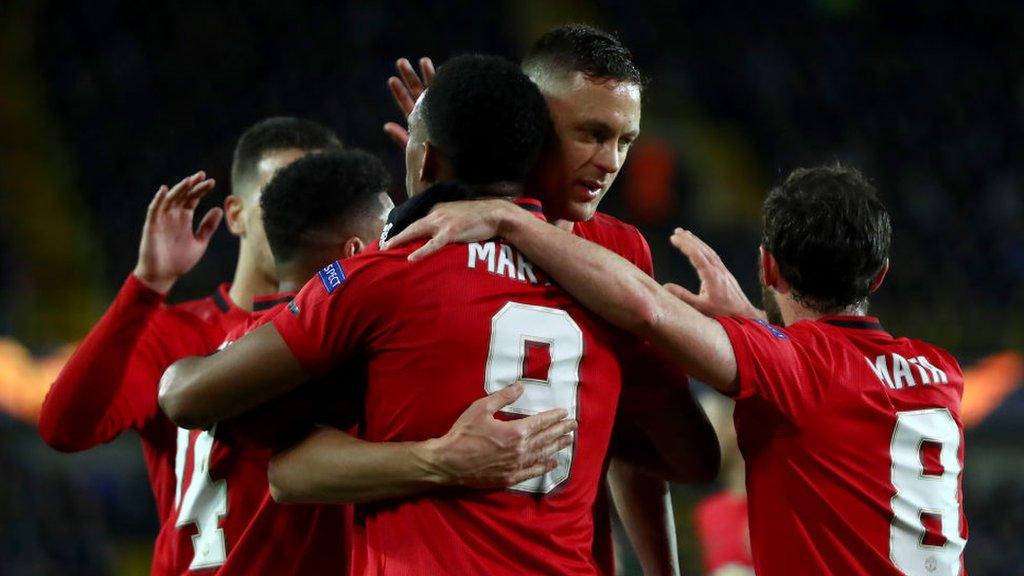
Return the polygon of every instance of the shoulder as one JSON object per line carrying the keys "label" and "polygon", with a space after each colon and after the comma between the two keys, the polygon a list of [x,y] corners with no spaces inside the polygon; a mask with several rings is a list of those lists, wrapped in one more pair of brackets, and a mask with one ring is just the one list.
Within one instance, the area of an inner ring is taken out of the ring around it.
{"label": "shoulder", "polygon": [[235,326],[246,321],[251,313],[238,307],[231,301],[229,293],[230,283],[222,283],[215,291],[208,296],[167,306],[162,309],[168,316],[179,319],[184,318],[197,319],[204,322],[220,326],[226,330],[228,326]]}
{"label": "shoulder", "polygon": [[597,211],[589,221],[575,223],[575,229],[579,235],[584,237],[595,236],[626,241],[630,240],[643,239],[640,231],[634,226],[626,223],[610,215]]}
{"label": "shoulder", "polygon": [[639,230],[635,227],[605,213],[596,212],[591,220],[584,222],[577,222],[574,226],[574,234],[598,244],[616,253],[642,269],[650,275],[653,271],[652,261],[649,245]]}

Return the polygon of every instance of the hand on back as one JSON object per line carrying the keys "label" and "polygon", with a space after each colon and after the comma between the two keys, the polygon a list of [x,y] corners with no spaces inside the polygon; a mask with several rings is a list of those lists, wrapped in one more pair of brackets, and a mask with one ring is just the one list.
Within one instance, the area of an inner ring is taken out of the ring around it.
{"label": "hand on back", "polygon": [[576,428],[576,420],[567,420],[565,409],[553,409],[527,417],[508,421],[496,419],[493,414],[519,399],[523,392],[523,384],[517,384],[491,394],[472,403],[456,421],[445,436],[431,441],[433,457],[429,459],[446,483],[480,489],[506,488],[550,471],[558,465],[554,457],[558,451],[572,444],[572,433]]}

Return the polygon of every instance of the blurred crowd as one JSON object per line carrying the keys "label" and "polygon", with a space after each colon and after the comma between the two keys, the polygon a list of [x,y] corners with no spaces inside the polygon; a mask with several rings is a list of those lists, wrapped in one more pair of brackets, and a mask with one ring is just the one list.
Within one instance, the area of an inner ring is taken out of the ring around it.
{"label": "blurred crowd", "polygon": [[[967,363],[1000,349],[1024,349],[1024,284],[1024,58],[1019,31],[1024,23],[1024,5],[1017,3],[871,3],[854,0],[817,0],[740,12],[720,3],[596,1],[467,3],[444,0],[415,6],[386,0],[375,2],[257,5],[184,2],[171,4],[18,2],[0,8],[0,30],[8,57],[0,64],[8,105],[0,109],[0,187],[6,222],[0,225],[0,336],[12,336],[36,355],[56,354],[87,331],[133,265],[145,207],[157,187],[203,168],[219,181],[217,203],[229,189],[230,150],[241,131],[260,117],[284,114],[308,117],[334,127],[347,143],[381,155],[401,184],[402,156],[380,127],[399,116],[384,85],[397,57],[433,56],[437,62],[466,51],[498,53],[514,58],[546,27],[581,19],[618,33],[651,80],[644,101],[643,136],[603,208],[644,230],[654,250],[658,278],[693,285],[695,278],[666,242],[677,224],[694,230],[716,248],[752,296],[758,293],[755,271],[759,204],[767,188],[794,166],[837,160],[857,166],[875,181],[895,220],[892,272],[873,306],[891,331],[930,340],[950,349]],[[62,563],[93,567],[75,573],[108,574],[118,566],[104,534],[148,535],[146,487],[135,446],[113,446],[104,456],[129,466],[77,466],[44,451],[28,427],[0,416],[0,467],[11,472],[0,483],[0,575],[64,573]],[[1016,574],[1024,570],[1017,532],[1024,527],[1023,473],[1006,465],[1023,454],[1004,427],[988,432],[983,425],[968,436],[965,500],[972,531],[966,554],[971,574]],[[233,239],[221,231],[200,266],[178,285],[173,300],[209,293],[233,269]],[[1019,435],[1024,406],[1017,400],[1004,420]],[[702,494],[691,491],[678,495],[688,505]]]}

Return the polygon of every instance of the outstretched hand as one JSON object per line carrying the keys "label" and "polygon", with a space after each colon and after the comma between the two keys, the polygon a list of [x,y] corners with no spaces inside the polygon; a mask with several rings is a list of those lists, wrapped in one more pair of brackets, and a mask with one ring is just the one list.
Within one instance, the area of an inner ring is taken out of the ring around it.
{"label": "outstretched hand", "polygon": [[170,189],[165,185],[161,186],[149,205],[139,250],[139,258],[133,274],[149,288],[161,293],[167,293],[179,278],[193,268],[205,252],[212,236],[223,216],[223,210],[217,206],[206,213],[197,229],[193,230],[194,212],[202,198],[214,188],[216,181],[207,178],[202,170],[184,179]]}
{"label": "outstretched hand", "polygon": [[664,284],[665,288],[674,295],[707,316],[733,316],[765,319],[765,313],[753,305],[742,291],[737,280],[724,264],[716,252],[693,233],[677,227],[669,240],[689,261],[697,273],[701,283],[699,293],[695,294],[682,286],[672,283]]}
{"label": "outstretched hand", "polygon": [[[420,75],[417,74],[409,60],[401,57],[396,63],[398,76],[389,77],[387,83],[396,104],[406,118],[410,115],[417,100],[432,80],[435,74],[435,69],[431,59],[427,56],[419,59]],[[404,150],[408,141],[408,133],[406,128],[397,122],[387,122],[384,126],[384,130],[392,139],[400,149]]]}
{"label": "outstretched hand", "polygon": [[397,235],[385,242],[381,248],[386,250],[420,239],[429,239],[425,244],[410,254],[407,260],[414,261],[422,259],[436,252],[448,244],[484,241],[500,235],[501,214],[512,204],[505,200],[472,200],[437,204],[427,216],[413,223]]}
{"label": "outstretched hand", "polygon": [[467,408],[444,437],[432,442],[438,442],[435,452],[439,459],[436,463],[448,483],[479,489],[506,488],[543,474],[557,467],[556,453],[572,444],[572,434],[577,426],[576,420],[566,420],[567,412],[563,409],[553,409],[521,419],[505,421],[494,418],[495,413],[516,401],[524,391],[523,384],[516,384],[493,393],[476,401]]}

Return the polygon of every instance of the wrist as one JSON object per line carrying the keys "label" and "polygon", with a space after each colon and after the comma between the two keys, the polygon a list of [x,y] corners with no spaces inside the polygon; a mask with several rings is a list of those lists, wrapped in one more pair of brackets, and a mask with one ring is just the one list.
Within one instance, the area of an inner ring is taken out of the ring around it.
{"label": "wrist", "polygon": [[523,214],[529,215],[526,211],[518,207],[513,202],[502,201],[497,207],[493,216],[494,220],[494,226],[498,236],[507,240],[512,241],[519,227],[517,217]]}
{"label": "wrist", "polygon": [[457,479],[444,464],[446,449],[442,439],[430,439],[423,441],[410,443],[410,449],[412,461],[421,474],[421,479],[432,486],[449,486],[457,483]]}
{"label": "wrist", "polygon": [[162,295],[168,294],[178,278],[171,278],[161,277],[147,270],[142,265],[137,265],[132,273],[138,281],[148,288]]}

